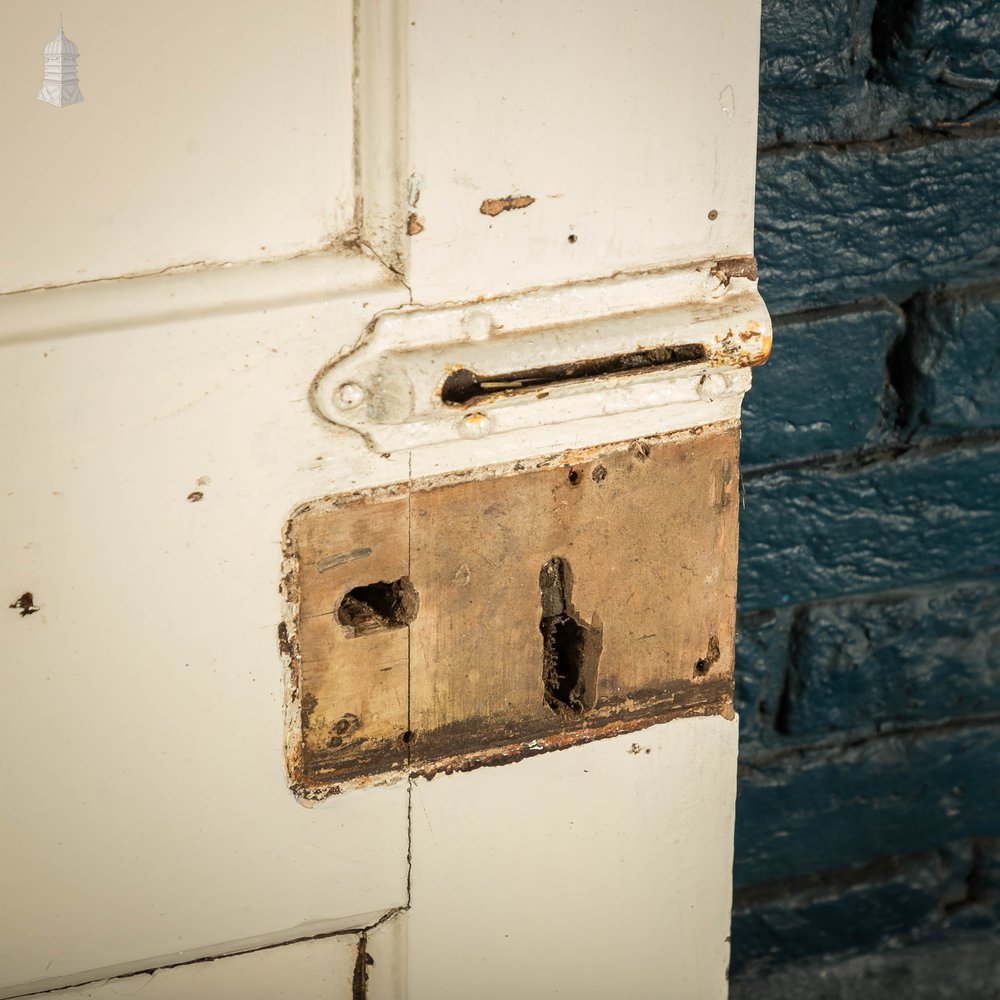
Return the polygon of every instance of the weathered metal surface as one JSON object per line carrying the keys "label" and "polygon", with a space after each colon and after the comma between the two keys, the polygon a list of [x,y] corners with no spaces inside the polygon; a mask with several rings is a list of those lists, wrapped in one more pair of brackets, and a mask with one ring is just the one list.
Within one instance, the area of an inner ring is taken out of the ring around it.
{"label": "weathered metal surface", "polygon": [[736,566],[738,425],[731,422],[665,436],[320,500],[300,508],[290,519],[285,535],[287,620],[281,625],[281,645],[290,668],[289,773],[296,792],[308,799],[405,773],[431,774],[493,764],[631,731],[681,715],[731,714]]}
{"label": "weathered metal surface", "polygon": [[725,381],[727,395],[741,395],[750,385],[745,369],[765,362],[771,350],[771,321],[756,289],[757,269],[753,256],[705,261],[683,268],[601,280],[462,305],[400,310],[377,317],[355,351],[334,361],[318,375],[312,391],[315,407],[326,420],[359,431],[376,451],[385,452],[575,421],[667,407],[689,406],[705,395],[698,390],[707,373]]}

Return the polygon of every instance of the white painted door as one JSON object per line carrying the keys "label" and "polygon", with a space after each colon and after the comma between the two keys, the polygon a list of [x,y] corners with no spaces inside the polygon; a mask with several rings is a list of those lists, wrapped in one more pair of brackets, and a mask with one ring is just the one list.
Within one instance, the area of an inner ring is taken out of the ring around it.
{"label": "white painted door", "polygon": [[730,286],[752,299],[756,283],[716,265],[751,254],[758,24],[757,3],[461,3],[456,0],[293,0],[289,3],[61,3],[65,35],[77,45],[81,102],[60,108],[38,100],[43,47],[59,30],[59,5],[7,0],[0,37],[0,100],[8,143],[0,170],[0,412],[3,418],[0,591],[0,997],[64,988],[67,995],[370,997],[610,996],[724,997],[737,741],[732,711],[669,721],[509,764],[426,778],[408,774],[303,805],[290,791],[285,757],[286,713],[294,707],[279,643],[283,525],[304,501],[738,418],[745,376],[690,398],[659,395],[578,418],[384,452],[323,416],[310,386],[332,360],[350,351],[379,313],[501,297],[615,276],[643,310],[671,299],[633,279],[685,288],[693,324]]}

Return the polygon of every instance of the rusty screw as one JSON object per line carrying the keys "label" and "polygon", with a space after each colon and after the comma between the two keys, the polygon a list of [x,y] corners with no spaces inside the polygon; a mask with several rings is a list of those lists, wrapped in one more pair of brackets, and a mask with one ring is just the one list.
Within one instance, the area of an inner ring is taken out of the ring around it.
{"label": "rusty screw", "polygon": [[459,432],[461,436],[470,439],[477,439],[486,436],[490,430],[490,420],[488,416],[479,412],[469,414],[462,419],[459,425]]}

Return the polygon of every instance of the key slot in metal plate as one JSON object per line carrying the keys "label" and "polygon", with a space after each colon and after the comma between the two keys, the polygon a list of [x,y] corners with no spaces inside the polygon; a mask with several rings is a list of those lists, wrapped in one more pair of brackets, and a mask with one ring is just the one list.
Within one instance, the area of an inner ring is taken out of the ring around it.
{"label": "key slot in metal plate", "polygon": [[315,379],[312,399],[323,418],[362,433],[375,451],[388,452],[483,435],[519,432],[539,427],[705,401],[704,382],[712,378],[712,397],[741,395],[749,386],[749,368],[768,359],[771,341],[770,320],[758,293],[754,258],[735,258],[729,261],[711,261],[673,270],[605,279],[476,303],[399,310],[377,316],[355,350],[327,366]]}

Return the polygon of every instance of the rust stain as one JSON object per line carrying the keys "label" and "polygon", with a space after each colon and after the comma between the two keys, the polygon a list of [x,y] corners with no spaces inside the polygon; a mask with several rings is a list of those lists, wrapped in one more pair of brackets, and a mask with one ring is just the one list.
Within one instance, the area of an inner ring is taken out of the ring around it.
{"label": "rust stain", "polygon": [[18,610],[21,617],[25,617],[33,614],[39,611],[39,607],[34,605],[34,600],[32,592],[25,592],[15,601],[9,605],[10,609]]}
{"label": "rust stain", "polygon": [[481,214],[493,217],[497,216],[503,212],[527,208],[535,202],[535,198],[530,196],[508,196],[503,198],[484,200],[480,207]]}
{"label": "rust stain", "polygon": [[732,278],[743,277],[755,282],[758,278],[758,269],[756,259],[752,256],[742,256],[718,260],[710,273],[721,281],[724,286],[728,286]]}
{"label": "rust stain", "polygon": [[752,320],[747,323],[747,329],[737,333],[730,329],[725,336],[715,338],[715,346],[710,357],[710,364],[715,367],[727,366],[754,367],[764,364],[770,357],[772,345],[772,334],[768,331],[763,331],[759,323]]}
{"label": "rust stain", "polygon": [[406,232],[408,236],[414,236],[424,231],[424,226],[418,217],[415,213],[410,213],[407,221]]}
{"label": "rust stain", "polygon": [[757,359],[756,364],[763,364],[769,359],[772,349],[772,335],[768,333],[761,338],[761,348]]}

